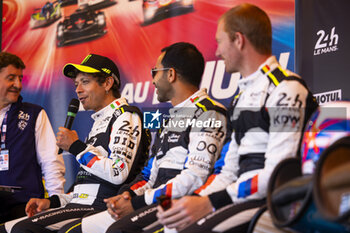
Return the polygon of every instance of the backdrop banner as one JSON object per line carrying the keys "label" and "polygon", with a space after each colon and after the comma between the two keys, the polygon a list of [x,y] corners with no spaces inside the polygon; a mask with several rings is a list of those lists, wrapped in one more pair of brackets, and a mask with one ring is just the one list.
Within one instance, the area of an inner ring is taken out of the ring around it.
{"label": "backdrop banner", "polygon": [[348,72],[350,57],[350,31],[346,22],[349,22],[350,18],[349,12],[350,8],[350,1],[346,0],[310,0],[310,1],[296,0],[296,72],[302,76],[306,81],[313,92],[317,100],[321,105],[328,102],[350,98],[350,87],[348,79]]}
{"label": "backdrop banner", "polygon": [[[130,104],[138,106],[142,110],[164,108],[170,107],[170,103],[158,104],[150,72],[154,66],[162,48],[176,42],[184,41],[195,44],[202,53],[206,61],[205,70],[201,86],[206,88],[212,98],[227,105],[236,92],[237,80],[241,77],[238,73],[230,75],[225,72],[224,62],[215,56],[216,45],[215,36],[217,21],[222,14],[233,6],[245,2],[256,4],[268,13],[271,19],[273,27],[273,53],[284,67],[294,71],[294,0],[249,0],[98,0],[60,0],[53,2],[46,0],[3,0],[2,39],[2,51],[12,52],[22,58],[26,65],[24,72],[22,95],[25,101],[42,105],[47,111],[55,132],[63,125],[66,117],[67,107],[70,99],[76,97],[72,80],[63,76],[62,69],[66,63],[80,63],[88,53],[93,53],[106,56],[113,60],[118,66],[121,74],[121,94],[128,99]],[[91,112],[84,111],[77,114],[73,127],[82,139],[86,137],[92,122],[90,117]]]}

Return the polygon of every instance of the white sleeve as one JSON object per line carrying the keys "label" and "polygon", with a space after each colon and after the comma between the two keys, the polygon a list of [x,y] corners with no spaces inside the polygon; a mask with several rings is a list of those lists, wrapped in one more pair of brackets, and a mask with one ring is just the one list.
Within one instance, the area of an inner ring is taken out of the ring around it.
{"label": "white sleeve", "polygon": [[141,138],[142,124],[139,116],[135,113],[125,112],[117,118],[113,124],[111,134],[109,138],[109,152],[107,152],[101,147],[95,147],[91,145],[87,146],[84,151],[80,152],[76,157],[77,160],[85,170],[101,178],[114,184],[122,184],[127,178],[132,167]]}
{"label": "white sleeve", "polygon": [[224,189],[232,183],[236,181],[238,173],[239,167],[239,156],[237,152],[238,146],[234,138],[234,131],[230,136],[230,141],[227,142],[223,147],[220,154],[220,158],[216,162],[214,168],[213,174],[208,178],[205,184],[195,191],[195,193],[200,195],[205,196],[215,192],[220,191]]}
{"label": "white sleeve", "polygon": [[[303,128],[304,117],[304,113],[308,92],[298,81],[283,81],[272,93],[266,104],[270,120],[269,134],[265,158],[264,168],[257,173],[254,171],[248,172],[240,177],[237,181],[228,187],[227,188],[227,192],[231,195],[233,202],[239,202],[251,199],[260,199],[266,196],[268,182],[272,172],[279,162],[287,158],[296,156]],[[255,191],[249,190],[250,186],[252,190],[254,185],[256,187]],[[252,193],[248,195],[247,193]]]}
{"label": "white sleeve", "polygon": [[48,117],[44,109],[39,113],[36,121],[35,130],[35,137],[37,158],[38,162],[41,167],[42,172],[45,182],[45,186],[50,196],[57,194],[64,193],[64,187],[65,180],[64,176],[65,172],[65,168],[63,159],[62,155],[57,154],[58,150],[54,133]]}
{"label": "white sleeve", "polygon": [[148,205],[154,203],[157,197],[164,193],[171,194],[171,198],[177,198],[191,194],[197,189],[204,184],[210,173],[217,159],[222,148],[226,132],[226,119],[225,115],[213,110],[205,112],[198,117],[197,121],[201,121],[203,122],[208,119],[214,119],[221,123],[222,128],[220,127],[204,127],[200,129],[193,127],[189,135],[188,149],[183,148],[185,155],[187,152],[187,158],[184,165],[184,169],[178,175],[156,188],[152,189],[146,190],[145,195],[145,201]]}

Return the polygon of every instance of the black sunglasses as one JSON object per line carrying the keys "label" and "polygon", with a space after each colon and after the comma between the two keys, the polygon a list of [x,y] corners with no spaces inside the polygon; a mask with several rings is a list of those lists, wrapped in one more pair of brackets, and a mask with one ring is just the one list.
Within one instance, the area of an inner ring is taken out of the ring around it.
{"label": "black sunglasses", "polygon": [[170,68],[152,68],[151,71],[151,75],[153,79],[158,71],[162,71],[172,69]]}

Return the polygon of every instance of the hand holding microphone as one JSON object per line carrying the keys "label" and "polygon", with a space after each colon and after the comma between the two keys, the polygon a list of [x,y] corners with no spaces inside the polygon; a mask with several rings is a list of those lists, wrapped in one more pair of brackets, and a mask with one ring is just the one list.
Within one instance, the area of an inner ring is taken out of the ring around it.
{"label": "hand holding microphone", "polygon": [[74,98],[73,98],[70,103],[68,109],[67,115],[64,127],[59,127],[59,131],[56,138],[57,142],[56,143],[59,148],[60,148],[58,154],[61,154],[65,149],[67,152],[72,143],[79,139],[77,134],[75,130],[70,130],[71,128],[77,112],[78,112],[80,101]]}

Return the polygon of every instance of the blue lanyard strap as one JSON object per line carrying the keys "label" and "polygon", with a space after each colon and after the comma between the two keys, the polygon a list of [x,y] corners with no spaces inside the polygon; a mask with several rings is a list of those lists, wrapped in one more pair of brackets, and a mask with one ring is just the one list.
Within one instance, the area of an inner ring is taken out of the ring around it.
{"label": "blue lanyard strap", "polygon": [[5,149],[6,148],[5,144],[6,136],[7,126],[7,122],[8,110],[5,114],[1,127],[1,149]]}

